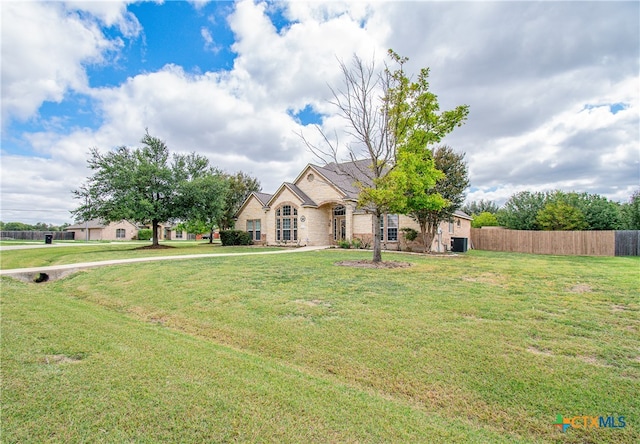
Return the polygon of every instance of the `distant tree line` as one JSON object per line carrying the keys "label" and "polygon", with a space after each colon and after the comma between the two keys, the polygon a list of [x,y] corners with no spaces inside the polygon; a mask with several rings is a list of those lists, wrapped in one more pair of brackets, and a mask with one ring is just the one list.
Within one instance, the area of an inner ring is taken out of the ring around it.
{"label": "distant tree line", "polygon": [[534,192],[524,191],[512,195],[502,207],[491,201],[474,201],[463,206],[463,211],[475,217],[471,225],[476,228],[484,226],[502,226],[510,229],[523,230],[640,230],[640,189],[634,192],[628,202],[622,203],[612,201],[598,194],[556,191],[547,192]]}
{"label": "distant tree line", "polygon": [[33,225],[20,222],[4,222],[0,221],[0,230],[4,231],[62,231],[70,225],[66,223],[59,226],[48,224],[43,222],[39,222]]}

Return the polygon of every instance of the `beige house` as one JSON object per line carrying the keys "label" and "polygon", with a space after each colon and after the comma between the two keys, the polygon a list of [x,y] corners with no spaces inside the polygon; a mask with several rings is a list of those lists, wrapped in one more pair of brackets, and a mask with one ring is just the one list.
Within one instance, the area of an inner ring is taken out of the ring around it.
{"label": "beige house", "polygon": [[124,220],[118,222],[106,223],[97,219],[68,226],[64,231],[74,232],[74,239],[79,241],[86,240],[108,240],[112,241],[129,240],[136,239],[138,232],[138,227],[134,224],[128,221]]}
{"label": "beige house", "polygon": [[[333,245],[341,241],[359,240],[364,245],[372,245],[374,229],[380,231],[383,248],[397,250],[410,248],[416,250],[423,249],[418,239],[408,244],[404,238],[402,228],[412,228],[419,232],[419,226],[409,215],[385,214],[380,227],[374,227],[373,215],[356,207],[358,192],[352,177],[357,177],[367,170],[368,161],[360,161],[355,163],[329,164],[325,166],[307,165],[293,182],[284,182],[274,194],[252,192],[236,214],[236,229],[248,231],[256,244],[305,246],[310,245]],[[440,234],[433,241],[432,250],[443,252],[451,249],[451,238],[470,238],[471,217],[458,210],[449,221],[442,223],[439,229]]]}
{"label": "beige house", "polygon": [[[138,226],[128,221],[124,220],[118,222],[106,223],[98,219],[69,226],[64,230],[74,232],[74,240],[107,240],[111,241],[130,240],[136,239],[140,229],[151,229],[151,226],[143,225]],[[160,223],[158,229],[158,236],[159,240],[191,240],[195,239],[195,235],[189,234],[185,231],[177,230],[176,226],[166,223]]]}

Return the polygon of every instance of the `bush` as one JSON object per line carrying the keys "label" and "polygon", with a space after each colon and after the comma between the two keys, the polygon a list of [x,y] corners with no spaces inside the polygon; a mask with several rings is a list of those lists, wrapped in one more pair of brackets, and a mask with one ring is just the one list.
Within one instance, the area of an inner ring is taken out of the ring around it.
{"label": "bush", "polygon": [[498,220],[494,214],[487,212],[483,212],[478,215],[474,215],[471,225],[474,228],[481,228],[484,226],[499,226]]}
{"label": "bush", "polygon": [[153,233],[152,229],[142,229],[138,231],[137,238],[139,240],[150,240],[152,237]]}
{"label": "bush", "polygon": [[247,232],[239,230],[225,230],[220,232],[220,238],[222,246],[243,245],[250,245],[253,243],[250,234]]}
{"label": "bush", "polygon": [[337,243],[339,247],[345,249],[349,249],[351,248],[351,244],[349,241],[345,240],[339,240]]}
{"label": "bush", "polygon": [[410,242],[416,240],[418,233],[415,229],[408,227],[404,227],[400,229],[404,234],[404,238],[408,241]]}

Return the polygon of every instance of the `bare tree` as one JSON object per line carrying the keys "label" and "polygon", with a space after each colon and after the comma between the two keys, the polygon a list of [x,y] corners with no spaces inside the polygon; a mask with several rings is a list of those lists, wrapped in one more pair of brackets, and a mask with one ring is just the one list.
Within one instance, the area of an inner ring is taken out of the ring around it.
{"label": "bare tree", "polygon": [[[388,69],[378,70],[373,60],[368,64],[355,54],[350,65],[339,62],[343,77],[342,88],[336,89],[330,86],[333,97],[330,103],[334,105],[346,122],[346,132],[352,141],[345,146],[347,153],[347,159],[339,159],[340,146],[339,139],[335,132],[333,140],[316,124],[322,140],[322,146],[312,143],[303,134],[299,135],[313,154],[323,163],[335,162],[340,173],[348,176],[361,191],[358,203],[359,207],[372,214],[374,239],[373,246],[373,262],[381,262],[381,242],[379,229],[381,217],[391,208],[393,197],[384,188],[385,179],[394,166],[396,157],[396,134],[390,127],[391,117],[388,93],[393,82],[393,75]],[[366,159],[370,162],[361,162]]]}

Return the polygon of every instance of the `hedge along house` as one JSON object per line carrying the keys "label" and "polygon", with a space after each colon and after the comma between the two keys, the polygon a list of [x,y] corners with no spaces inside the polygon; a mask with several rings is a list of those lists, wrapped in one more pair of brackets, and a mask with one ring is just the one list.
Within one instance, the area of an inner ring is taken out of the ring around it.
{"label": "hedge along house", "polygon": [[[354,163],[350,162],[339,164],[331,163],[325,166],[307,165],[292,183],[284,182],[274,194],[252,192],[236,214],[236,229],[248,231],[255,244],[304,246],[309,245],[335,245],[342,241],[359,241],[365,246],[372,246],[374,229],[380,231],[383,248],[395,250],[406,249],[423,250],[419,235],[415,242],[406,242],[401,228],[412,228],[419,232],[419,224],[407,215],[385,214],[379,227],[374,227],[373,215],[357,207],[359,190],[355,184],[354,177],[365,183],[369,180],[364,172],[368,170],[369,160],[361,160]],[[449,221],[442,223],[439,230],[441,234],[434,239],[432,251],[449,251],[452,237],[470,238],[471,218],[458,210]]]}

